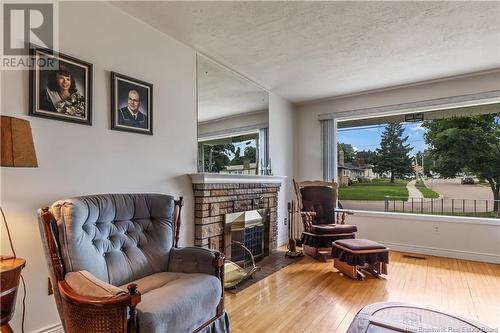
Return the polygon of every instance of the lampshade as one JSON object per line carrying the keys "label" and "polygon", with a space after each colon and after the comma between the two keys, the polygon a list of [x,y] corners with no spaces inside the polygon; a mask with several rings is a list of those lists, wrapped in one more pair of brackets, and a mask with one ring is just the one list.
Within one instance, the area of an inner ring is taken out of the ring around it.
{"label": "lampshade", "polygon": [[1,134],[0,138],[1,158],[1,167],[37,167],[38,165],[29,121],[9,116],[0,116],[0,120]]}

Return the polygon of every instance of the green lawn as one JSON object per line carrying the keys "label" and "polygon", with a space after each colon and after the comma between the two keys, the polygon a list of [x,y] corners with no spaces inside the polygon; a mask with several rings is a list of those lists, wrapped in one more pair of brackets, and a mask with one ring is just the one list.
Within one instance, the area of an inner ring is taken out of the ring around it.
{"label": "green lawn", "polygon": [[416,182],[415,187],[421,192],[425,199],[426,198],[438,198],[440,194],[432,190],[427,187],[426,186],[422,180],[420,180]]}
{"label": "green lawn", "polygon": [[367,201],[383,200],[385,196],[408,198],[408,192],[406,188],[407,181],[397,179],[393,184],[387,179],[376,179],[371,182],[363,183],[356,183],[350,186],[339,188],[339,199],[342,200],[369,200]]}

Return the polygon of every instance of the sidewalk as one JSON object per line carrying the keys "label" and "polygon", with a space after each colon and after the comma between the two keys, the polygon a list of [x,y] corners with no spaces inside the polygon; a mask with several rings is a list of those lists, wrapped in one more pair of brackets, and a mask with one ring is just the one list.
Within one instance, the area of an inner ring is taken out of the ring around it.
{"label": "sidewalk", "polygon": [[413,180],[409,182],[406,187],[409,193],[409,197],[412,198],[423,198],[423,196],[421,192],[415,187],[416,181],[417,180]]}

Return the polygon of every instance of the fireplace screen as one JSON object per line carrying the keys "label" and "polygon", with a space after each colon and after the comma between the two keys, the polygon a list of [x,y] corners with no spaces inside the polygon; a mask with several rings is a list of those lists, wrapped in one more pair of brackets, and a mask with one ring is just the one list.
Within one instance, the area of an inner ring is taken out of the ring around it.
{"label": "fireplace screen", "polygon": [[268,225],[268,214],[267,209],[262,209],[235,213],[226,214],[225,235],[226,252],[225,254],[227,258],[235,262],[244,262],[250,260],[250,255],[240,246],[228,246],[231,244],[237,243],[243,245],[250,250],[253,256],[257,259],[265,255],[269,248]]}

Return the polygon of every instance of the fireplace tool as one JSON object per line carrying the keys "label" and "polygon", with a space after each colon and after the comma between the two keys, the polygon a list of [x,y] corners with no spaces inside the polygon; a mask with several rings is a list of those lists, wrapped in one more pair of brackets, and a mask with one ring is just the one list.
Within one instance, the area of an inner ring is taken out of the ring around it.
{"label": "fireplace tool", "polygon": [[[251,266],[247,267],[242,267],[235,262],[226,259],[224,266],[224,288],[226,289],[236,287],[238,284],[251,277],[261,268],[255,265],[255,259],[252,253],[243,243],[236,241],[231,241],[231,245],[230,243],[225,249],[226,253],[228,249],[235,245],[241,247],[249,256],[251,260]],[[248,259],[243,262],[248,262]],[[228,250],[231,251],[231,249]]]}
{"label": "fireplace tool", "polygon": [[289,257],[295,258],[303,256],[303,252],[297,250],[297,243],[295,237],[295,220],[296,206],[295,201],[290,201],[292,202],[288,202],[288,233],[289,239],[288,246],[288,250],[285,255]]}

